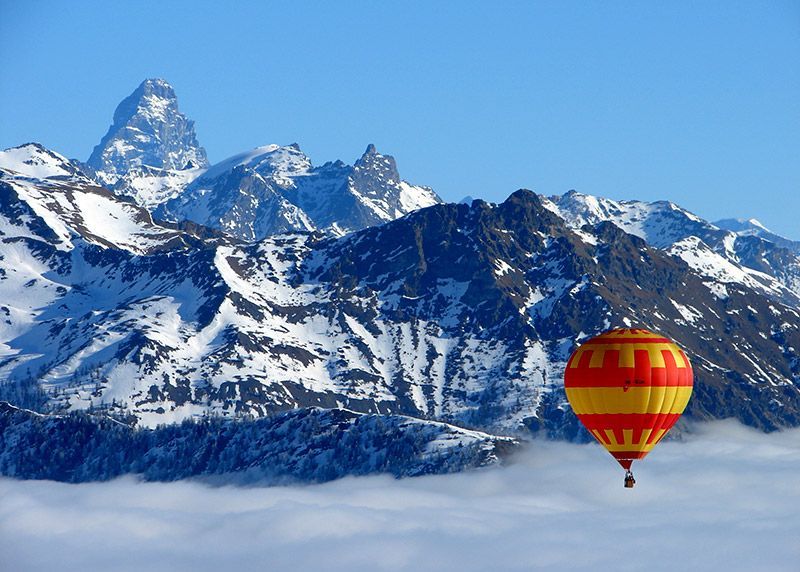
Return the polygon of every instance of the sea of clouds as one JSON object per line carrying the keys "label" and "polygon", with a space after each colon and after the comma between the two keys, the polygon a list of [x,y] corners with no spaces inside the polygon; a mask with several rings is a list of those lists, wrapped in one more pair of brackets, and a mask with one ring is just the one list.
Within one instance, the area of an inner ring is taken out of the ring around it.
{"label": "sea of clouds", "polygon": [[635,490],[622,489],[622,469],[598,446],[535,441],[505,466],[459,474],[398,480],[382,476],[344,479],[321,485],[289,487],[213,486],[197,482],[141,483],[130,477],[106,483],[71,485],[53,482],[0,479],[0,570],[23,572],[29,570],[241,571],[246,570],[292,571],[431,570],[490,571],[546,569],[593,570],[800,570],[800,430],[764,435],[727,421],[698,426],[684,442],[663,442],[645,461],[634,466],[638,482]]}

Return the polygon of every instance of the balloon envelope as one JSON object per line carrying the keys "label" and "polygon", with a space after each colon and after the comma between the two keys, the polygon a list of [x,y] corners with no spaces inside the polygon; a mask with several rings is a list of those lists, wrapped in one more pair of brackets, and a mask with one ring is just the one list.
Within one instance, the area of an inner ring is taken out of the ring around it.
{"label": "balloon envelope", "polygon": [[567,398],[578,418],[592,435],[612,454],[625,469],[629,469],[633,460],[644,458],[675,423],[685,408],[691,395],[693,383],[693,372],[689,361],[683,351],[669,339],[645,329],[614,329],[586,341],[572,353],[565,370],[565,386]]}

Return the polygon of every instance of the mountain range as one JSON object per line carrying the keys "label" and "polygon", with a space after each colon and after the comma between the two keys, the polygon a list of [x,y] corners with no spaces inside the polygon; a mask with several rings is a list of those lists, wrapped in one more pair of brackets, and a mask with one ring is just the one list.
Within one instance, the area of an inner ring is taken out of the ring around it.
{"label": "mountain range", "polygon": [[[570,191],[554,198],[519,189],[500,205],[477,200],[445,205],[431,189],[401,181],[394,159],[370,146],[353,166],[337,161],[315,167],[297,145],[266,145],[210,166],[189,119],[179,112],[174,90],[164,80],[147,80],[117,107],[111,127],[86,163],[70,160],[35,143],[0,152],[0,399],[52,415],[79,410],[149,428],[212,415],[242,421],[330,409],[446,427],[447,431],[480,430],[486,444],[499,435],[523,435],[537,431],[568,438],[585,438],[565,399],[562,378],[564,364],[577,343],[610,327],[647,327],[671,337],[683,347],[695,368],[695,391],[686,415],[697,420],[731,417],[767,431],[800,424],[800,246],[752,221],[709,222],[669,202],[616,201]],[[30,421],[16,409],[5,408],[16,424]]]}
{"label": "mountain range", "polygon": [[98,183],[107,186],[118,195],[128,197],[163,220],[175,222],[190,220],[246,241],[258,240],[279,232],[320,230],[338,235],[395,219],[414,210],[442,202],[430,188],[411,185],[400,178],[394,158],[380,153],[371,143],[353,166],[337,160],[315,167],[297,144],[283,146],[271,144],[241,153],[210,166],[204,149],[198,144],[193,122],[179,111],[176,94],[168,83],[159,78],[145,81],[117,107],[108,131],[84,166]]}

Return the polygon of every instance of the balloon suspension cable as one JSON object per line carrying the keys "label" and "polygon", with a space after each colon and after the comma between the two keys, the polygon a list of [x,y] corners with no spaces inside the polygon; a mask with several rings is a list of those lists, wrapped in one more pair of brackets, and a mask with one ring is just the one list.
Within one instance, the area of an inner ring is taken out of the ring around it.
{"label": "balloon suspension cable", "polygon": [[631,470],[626,470],[624,483],[624,487],[627,488],[633,488],[635,485],[635,479]]}

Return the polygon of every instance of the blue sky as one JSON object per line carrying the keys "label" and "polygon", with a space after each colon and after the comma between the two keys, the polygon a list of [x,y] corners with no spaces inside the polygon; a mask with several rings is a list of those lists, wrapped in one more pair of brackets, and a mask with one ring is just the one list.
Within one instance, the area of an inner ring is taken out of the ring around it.
{"label": "blue sky", "polygon": [[571,189],[615,198],[670,199],[710,219],[732,216],[757,218],[776,231],[800,240],[796,220],[800,199],[800,2],[673,2],[665,3],[525,2],[371,2],[341,3],[53,2],[0,0],[0,148],[35,140],[66,155],[85,160],[108,126],[115,106],[146,77],[164,77],[175,86],[182,110],[196,121],[197,132],[212,161],[261,144],[298,142],[317,164],[337,158],[352,162],[370,142],[396,157],[403,177],[415,183],[431,185],[448,201],[468,195],[499,201],[521,186],[552,195]]}

